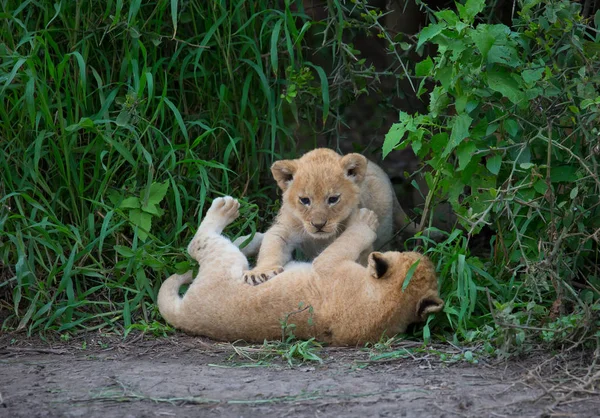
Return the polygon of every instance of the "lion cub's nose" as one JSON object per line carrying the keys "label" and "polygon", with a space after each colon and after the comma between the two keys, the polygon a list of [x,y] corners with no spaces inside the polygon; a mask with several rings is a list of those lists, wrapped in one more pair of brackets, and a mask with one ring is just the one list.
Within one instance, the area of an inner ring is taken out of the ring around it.
{"label": "lion cub's nose", "polygon": [[319,222],[314,223],[316,222],[311,221],[311,225],[317,229],[318,230],[320,230],[326,225],[327,221]]}

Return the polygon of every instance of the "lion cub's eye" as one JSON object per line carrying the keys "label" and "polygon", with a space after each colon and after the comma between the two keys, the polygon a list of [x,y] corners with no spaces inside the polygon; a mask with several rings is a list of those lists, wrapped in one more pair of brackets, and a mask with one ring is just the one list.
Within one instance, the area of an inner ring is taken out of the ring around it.
{"label": "lion cub's eye", "polygon": [[310,199],[306,197],[300,197],[299,200],[303,205],[308,206],[310,205]]}
{"label": "lion cub's eye", "polygon": [[340,197],[339,195],[337,196],[330,196],[328,199],[328,204],[332,205],[337,203],[339,201]]}

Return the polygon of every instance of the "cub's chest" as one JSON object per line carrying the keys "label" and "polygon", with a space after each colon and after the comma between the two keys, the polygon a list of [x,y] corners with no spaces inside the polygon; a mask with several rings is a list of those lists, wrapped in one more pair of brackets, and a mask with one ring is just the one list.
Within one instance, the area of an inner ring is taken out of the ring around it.
{"label": "cub's chest", "polygon": [[299,250],[302,252],[301,257],[294,257],[295,259],[310,260],[312,261],[317,256],[334,241],[341,234],[341,230],[340,233],[329,238],[323,239],[318,240],[311,237],[305,237],[301,243],[300,241]]}

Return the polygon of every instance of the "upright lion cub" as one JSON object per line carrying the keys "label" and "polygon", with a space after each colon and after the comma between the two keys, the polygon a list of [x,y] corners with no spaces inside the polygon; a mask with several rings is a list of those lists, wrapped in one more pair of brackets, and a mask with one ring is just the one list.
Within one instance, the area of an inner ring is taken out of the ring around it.
{"label": "upright lion cub", "polygon": [[[306,339],[313,337],[334,345],[353,345],[378,340],[385,333],[390,336],[404,331],[409,324],[423,321],[430,312],[439,312],[444,302],[438,297],[438,285],[434,267],[428,257],[412,252],[373,252],[368,257],[368,266],[362,266],[355,262],[360,253],[372,245],[377,227],[377,217],[372,211],[365,209],[356,210],[349,227],[311,263],[289,263],[283,272],[261,286],[247,286],[241,279],[243,270],[248,268],[248,261],[238,248],[220,232],[238,216],[239,203],[231,197],[215,199],[188,247],[189,254],[200,263],[200,269],[195,280],[190,272],[184,275],[173,275],[162,284],[158,297],[158,306],[162,316],[172,325],[185,331],[221,340],[233,341],[240,339],[255,342],[281,338],[281,320],[295,325],[294,332],[297,338]],[[404,280],[412,266],[416,266],[409,284],[403,289]],[[192,282],[182,299],[179,295],[179,286]],[[298,311],[300,306],[313,308]]]}
{"label": "upright lion cub", "polygon": [[[402,209],[396,197],[390,180],[380,167],[359,154],[354,153],[341,156],[331,149],[321,148],[306,153],[300,159],[276,161],[271,168],[272,174],[283,193],[282,205],[274,223],[264,235],[257,234],[256,238],[244,252],[247,256],[259,248],[257,264],[255,268],[244,273],[244,280],[250,284],[258,284],[268,280],[278,273],[285,264],[291,260],[294,249],[299,248],[311,260],[330,244],[344,231],[353,212],[359,208],[366,208],[374,211],[380,221],[374,246],[379,249],[392,239],[394,231],[405,227],[408,233],[415,233],[416,229]],[[367,251],[359,257],[362,264],[366,262]],[[239,245],[247,237],[243,237],[234,242]]]}

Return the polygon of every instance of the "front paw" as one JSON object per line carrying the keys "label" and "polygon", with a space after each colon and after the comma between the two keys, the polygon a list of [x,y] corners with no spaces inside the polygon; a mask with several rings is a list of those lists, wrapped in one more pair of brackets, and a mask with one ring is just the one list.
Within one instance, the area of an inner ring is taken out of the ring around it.
{"label": "front paw", "polygon": [[257,285],[265,282],[276,276],[279,273],[283,272],[283,268],[279,266],[268,268],[263,268],[257,269],[257,268],[250,270],[244,272],[242,278],[245,283],[251,285]]}
{"label": "front paw", "polygon": [[358,214],[357,220],[359,223],[367,225],[372,231],[376,232],[379,225],[379,222],[377,216],[373,211],[366,208],[361,208]]}

